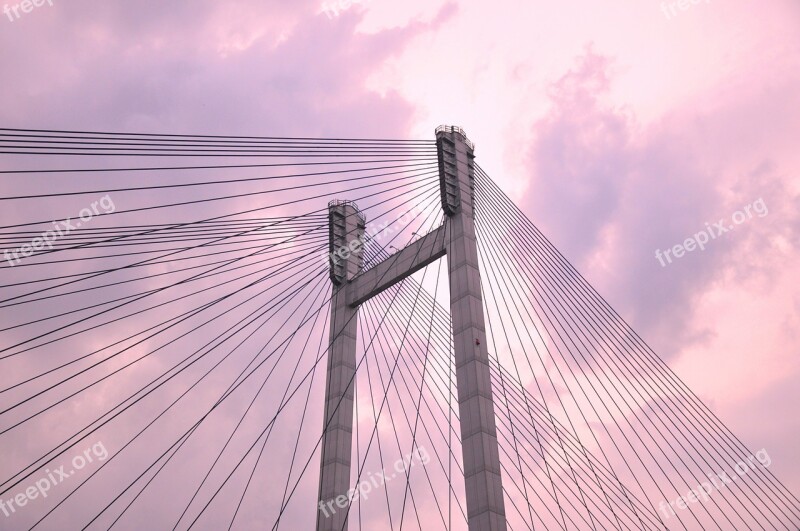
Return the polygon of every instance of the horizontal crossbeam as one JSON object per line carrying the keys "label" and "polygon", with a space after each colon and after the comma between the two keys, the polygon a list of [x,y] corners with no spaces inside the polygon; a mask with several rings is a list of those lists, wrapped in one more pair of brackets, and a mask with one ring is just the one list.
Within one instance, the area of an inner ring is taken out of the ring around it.
{"label": "horizontal crossbeam", "polygon": [[445,224],[425,236],[411,243],[398,252],[352,279],[348,287],[347,302],[352,307],[357,306],[363,303],[416,272],[446,255],[445,234]]}

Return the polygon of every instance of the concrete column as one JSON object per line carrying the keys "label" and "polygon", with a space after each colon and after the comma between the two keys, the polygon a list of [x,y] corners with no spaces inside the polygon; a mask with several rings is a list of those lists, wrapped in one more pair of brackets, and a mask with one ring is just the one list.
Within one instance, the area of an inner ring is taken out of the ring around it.
{"label": "concrete column", "polygon": [[356,357],[357,323],[358,307],[351,307],[347,302],[347,291],[350,280],[360,271],[363,263],[362,248],[365,225],[365,219],[353,203],[336,201],[329,204],[330,248],[331,265],[330,273],[333,289],[331,304],[330,333],[330,347],[328,352],[326,393],[319,493],[319,503],[317,511],[317,531],[347,531],[346,521],[349,502],[348,491],[350,487]]}
{"label": "concrete column", "polygon": [[443,209],[448,216],[445,244],[449,270],[451,315],[454,339],[456,372],[469,530],[474,531],[507,530],[497,436],[483,308],[473,210],[474,166],[474,147],[461,129],[452,127],[439,127],[437,137]]}

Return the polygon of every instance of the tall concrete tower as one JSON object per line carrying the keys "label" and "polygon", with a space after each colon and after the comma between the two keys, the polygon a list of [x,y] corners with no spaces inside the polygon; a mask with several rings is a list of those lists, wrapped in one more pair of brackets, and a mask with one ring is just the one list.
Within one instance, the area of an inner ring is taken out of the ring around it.
{"label": "tall concrete tower", "polygon": [[442,208],[447,217],[445,224],[363,272],[361,250],[365,221],[353,203],[332,202],[329,208],[331,261],[331,278],[333,286],[325,413],[317,527],[319,531],[345,531],[351,466],[353,410],[353,389],[355,384],[357,315],[359,305],[419,270],[445,256],[448,262],[451,318],[452,322],[468,523],[471,531],[498,531],[506,529],[506,522],[484,315],[474,219],[474,147],[462,129],[444,125],[436,130]]}

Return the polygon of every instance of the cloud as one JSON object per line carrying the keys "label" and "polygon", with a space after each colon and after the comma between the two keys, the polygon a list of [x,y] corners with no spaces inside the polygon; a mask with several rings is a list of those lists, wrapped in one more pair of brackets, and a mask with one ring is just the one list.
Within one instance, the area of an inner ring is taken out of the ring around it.
{"label": "cloud", "polygon": [[[708,340],[715,325],[694,313],[698,301],[730,275],[740,279],[758,274],[766,280],[781,266],[774,258],[796,253],[798,215],[793,207],[798,198],[787,185],[787,172],[791,170],[781,151],[765,154],[746,170],[750,153],[731,148],[713,134],[736,127],[749,129],[748,123],[731,124],[731,116],[745,114],[774,96],[769,91],[742,95],[740,100],[712,111],[676,111],[653,123],[641,124],[629,110],[612,106],[606,97],[613,82],[609,73],[614,62],[588,48],[574,67],[550,86],[551,109],[531,126],[533,141],[526,155],[531,171],[524,208],[574,264],[605,294],[613,293],[612,301],[668,356],[693,342]],[[666,268],[654,257],[655,249],[670,249],[720,219],[728,220],[735,212],[761,198],[771,208],[768,217],[754,217],[700,252],[689,253]],[[771,126],[761,133],[779,136],[785,124],[777,111],[767,119],[758,120]]]}

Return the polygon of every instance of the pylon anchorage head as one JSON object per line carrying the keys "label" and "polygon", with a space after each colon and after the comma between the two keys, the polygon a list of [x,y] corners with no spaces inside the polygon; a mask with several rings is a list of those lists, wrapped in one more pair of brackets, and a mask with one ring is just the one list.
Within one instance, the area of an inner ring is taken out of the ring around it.
{"label": "pylon anchorage head", "polygon": [[328,204],[329,220],[329,253],[330,277],[334,285],[340,286],[348,282],[360,272],[363,266],[363,252],[366,218],[353,201],[334,200]]}
{"label": "pylon anchorage head", "polygon": [[[464,130],[460,127],[443,125],[436,128],[437,153],[438,158],[442,207],[446,215],[452,216],[459,212],[463,199],[470,199],[471,203],[474,175],[474,145],[468,138]],[[469,177],[466,183],[459,175]]]}

